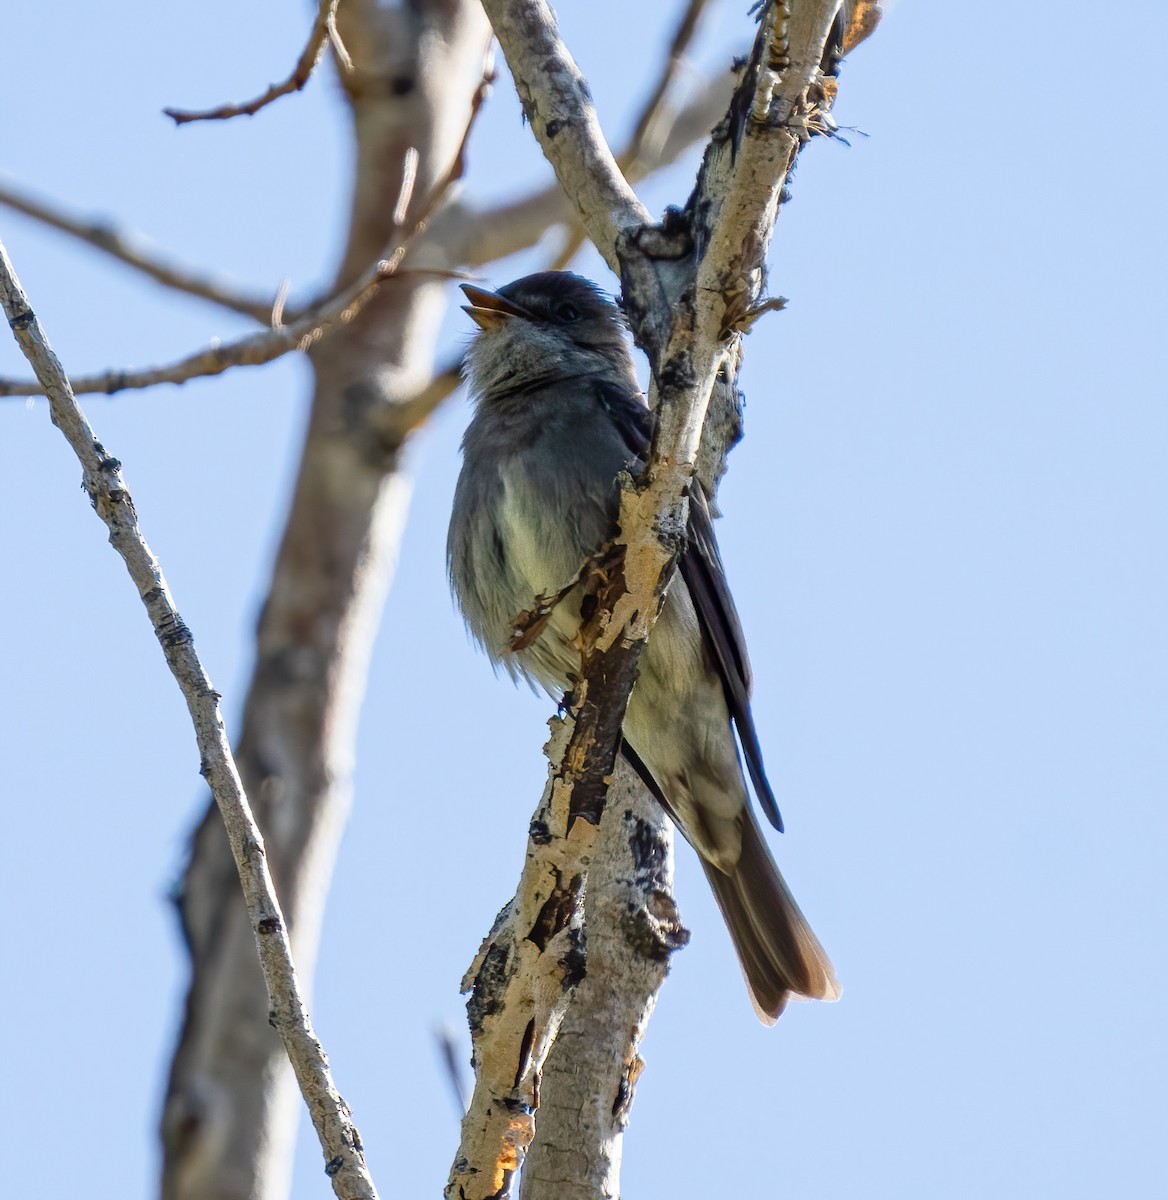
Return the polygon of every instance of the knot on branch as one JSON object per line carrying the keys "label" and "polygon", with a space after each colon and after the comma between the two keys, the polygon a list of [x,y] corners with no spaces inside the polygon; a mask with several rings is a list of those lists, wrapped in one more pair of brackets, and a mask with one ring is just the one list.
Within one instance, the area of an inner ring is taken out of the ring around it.
{"label": "knot on branch", "polygon": [[669,207],[659,225],[643,225],[621,232],[617,239],[617,252],[622,261],[635,255],[654,261],[674,261],[688,257],[693,252],[694,242],[689,216],[684,209]]}
{"label": "knot on branch", "polygon": [[583,887],[583,876],[575,875],[566,882],[557,870],[555,886],[540,910],[535,923],[527,935],[528,940],[532,942],[542,954],[553,938],[568,927],[579,908]]}
{"label": "knot on branch", "polygon": [[664,890],[655,889],[646,896],[642,904],[630,905],[621,923],[621,930],[630,948],[645,958],[659,962],[665,961],[675,952],[688,944],[691,934],[683,923],[672,894]]}
{"label": "knot on branch", "polygon": [[10,328],[17,332],[24,331],[30,328],[36,321],[35,313],[31,308],[25,307],[13,313],[9,318],[9,322]]}

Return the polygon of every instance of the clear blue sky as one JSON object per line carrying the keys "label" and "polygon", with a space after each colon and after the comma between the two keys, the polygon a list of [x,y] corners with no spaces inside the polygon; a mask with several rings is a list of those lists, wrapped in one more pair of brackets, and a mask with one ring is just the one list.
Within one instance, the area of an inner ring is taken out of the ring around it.
{"label": "clear blue sky", "polygon": [[[808,149],[774,243],[772,288],[792,301],[749,339],[747,441],[732,457],[719,532],[756,666],[758,722],[789,830],[775,854],[836,963],[845,994],[837,1006],[796,1005],[772,1031],[755,1022],[714,907],[687,849],[679,850],[679,898],[694,941],[676,960],[651,1027],[626,1152],[626,1196],[780,1195],[798,1200],[1078,1200],[1155,1194],[1164,1178],[1166,913],[1168,392],[1162,362],[1165,267],[1164,72],[1168,11],[1148,0],[1109,13],[1083,3],[951,5],[902,0],[845,69],[837,118],[871,135]],[[176,931],[164,899],[203,799],[186,715],[125,574],[78,489],[79,472],[43,407],[0,400],[5,582],[0,591],[0,784],[7,820],[0,856],[6,982],[0,1003],[6,1045],[0,1135],[8,1181],[43,1196],[152,1196],[157,1112],[184,983]],[[540,791],[546,701],[498,681],[464,636],[446,595],[442,550],[465,402],[453,401],[412,448],[416,498],[375,657],[362,726],[356,802],[327,916],[314,1012],[384,1196],[438,1195],[456,1142],[456,1118],[429,1034],[436,1022],[464,1028],[458,978],[518,876],[527,819]],[[324,281],[337,255],[350,154],[346,122],[330,78],[248,122],[174,130],[158,110],[248,95],[288,70],[307,28],[306,4],[21,4],[8,13],[0,150],[7,175],[83,211],[115,215],[178,255],[256,285]],[[87,403],[99,435],[124,464],[141,518],[230,713],[238,712],[254,622],[305,415],[308,373],[293,360],[207,382]],[[165,361],[245,324],[151,286],[3,209],[0,232],[59,353],[72,371]],[[564,27],[615,138],[630,99],[643,95],[664,27],[661,7],[564,4]],[[499,196],[544,172],[502,78],[472,149],[471,187]],[[709,62],[745,42],[747,2],[716,5]],[[302,1138],[295,1200],[330,1195],[315,1145]],[[692,161],[645,191],[652,208],[685,198]],[[0,372],[25,374],[16,349],[0,339]],[[478,714],[462,746],[442,742],[467,711]],[[393,913],[433,904],[424,934]],[[490,276],[498,284],[541,261],[530,255]],[[483,765],[477,780],[440,774],[458,761]],[[360,988],[345,962],[363,957]]]}

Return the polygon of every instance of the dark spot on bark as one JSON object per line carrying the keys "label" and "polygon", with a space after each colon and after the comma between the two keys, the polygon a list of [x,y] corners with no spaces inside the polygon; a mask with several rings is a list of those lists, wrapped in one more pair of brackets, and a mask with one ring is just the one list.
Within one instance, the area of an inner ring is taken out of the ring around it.
{"label": "dark spot on bark", "polygon": [[270,935],[281,931],[282,924],[279,918],[275,916],[262,918],[258,923],[257,928],[259,933],[263,935]]}
{"label": "dark spot on bark", "polygon": [[560,119],[555,119],[547,123],[545,131],[548,139],[554,139],[563,128],[567,125],[567,121]]}
{"label": "dark spot on bark", "polygon": [[581,617],[584,622],[590,621],[597,610],[598,603],[598,599],[596,595],[589,593],[584,595],[581,602],[580,609]]}
{"label": "dark spot on bark", "polygon": [[691,390],[696,382],[690,355],[684,354],[666,364],[658,377],[659,386],[663,389],[676,390]]}
{"label": "dark spot on bark", "polygon": [[529,826],[529,839],[537,845],[545,845],[551,842],[552,836],[546,822],[538,819],[533,819]]}
{"label": "dark spot on bark", "polygon": [[622,919],[621,927],[627,943],[635,952],[652,961],[666,961],[672,953],[688,944],[691,935],[683,924],[671,894],[663,890],[653,890],[647,897],[645,903],[631,908]]}
{"label": "dark spot on bark", "polygon": [[532,1046],[534,1041],[535,1023],[533,1018],[526,1025],[522,1039],[519,1053],[516,1072],[513,1086],[517,1088],[527,1071],[530,1061]]}
{"label": "dark spot on bark", "polygon": [[268,1015],[268,1025],[275,1029],[278,1029],[279,1025],[278,1015],[275,1009],[270,1009]]}
{"label": "dark spot on bark", "polygon": [[507,975],[510,956],[506,948],[493,943],[488,950],[480,967],[467,1003],[468,1023],[472,1037],[481,1030],[485,1020],[499,1011],[501,1003],[500,994]]}
{"label": "dark spot on bark", "polygon": [[666,208],[661,221],[661,227],[664,232],[671,236],[688,235],[690,230],[688,214],[684,208],[676,205],[671,205]]}
{"label": "dark spot on bark", "polygon": [[165,622],[159,630],[159,638],[166,647],[174,647],[191,643],[193,639],[189,629],[177,614],[173,618]]}
{"label": "dark spot on bark", "polygon": [[623,1128],[628,1124],[628,1114],[632,1104],[635,1085],[644,1068],[644,1061],[634,1053],[624,1066],[618,1090],[612,1108],[612,1113],[616,1126]]}
{"label": "dark spot on bark", "polygon": [[391,93],[395,96],[402,97],[411,93],[416,88],[416,81],[412,77],[406,76],[396,76],[391,80],[390,89]]}
{"label": "dark spot on bark", "polygon": [[561,987],[565,992],[579,985],[586,976],[586,956],[583,931],[579,928],[569,931],[569,948],[560,961],[563,972]]}
{"label": "dark spot on bark", "polygon": [[576,876],[566,884],[557,873],[557,883],[542,907],[534,925],[527,937],[541,953],[545,951],[552,938],[568,925],[578,904],[582,885],[582,877]]}
{"label": "dark spot on bark", "polygon": [[643,873],[650,874],[656,879],[663,878],[666,862],[668,857],[666,844],[653,825],[637,818],[633,822],[633,827],[629,840],[630,851],[638,874]]}
{"label": "dark spot on bark", "polygon": [[9,319],[10,327],[14,330],[26,330],[36,319],[33,310],[27,308],[22,311],[17,313]]}
{"label": "dark spot on bark", "polygon": [[344,1166],[344,1156],[338,1155],[326,1162],[325,1169],[326,1175],[331,1178],[338,1174]]}
{"label": "dark spot on bark", "polygon": [[632,1091],[628,1084],[626,1076],[623,1072],[612,1108],[612,1116],[617,1119],[619,1114],[627,1110],[630,1106],[632,1098]]}

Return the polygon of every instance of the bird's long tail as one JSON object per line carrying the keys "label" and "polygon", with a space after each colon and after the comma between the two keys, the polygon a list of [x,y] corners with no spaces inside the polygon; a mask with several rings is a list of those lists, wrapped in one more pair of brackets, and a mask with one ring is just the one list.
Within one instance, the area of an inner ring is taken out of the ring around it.
{"label": "bird's long tail", "polygon": [[793,898],[769,852],[750,810],[743,813],[742,852],[736,867],[728,874],[703,858],[704,870],[730,933],[758,1015],[768,1026],[775,1023],[792,994],[822,1000],[835,1000],[841,995],[830,961]]}

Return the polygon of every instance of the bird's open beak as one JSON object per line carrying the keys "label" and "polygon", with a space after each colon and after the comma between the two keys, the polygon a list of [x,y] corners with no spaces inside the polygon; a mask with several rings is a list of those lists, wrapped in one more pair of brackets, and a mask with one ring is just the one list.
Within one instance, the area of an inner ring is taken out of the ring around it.
{"label": "bird's open beak", "polygon": [[511,317],[529,317],[530,315],[525,309],[495,292],[484,290],[469,284],[460,284],[461,289],[471,303],[467,305],[462,305],[463,309],[482,330],[487,331],[500,329]]}

